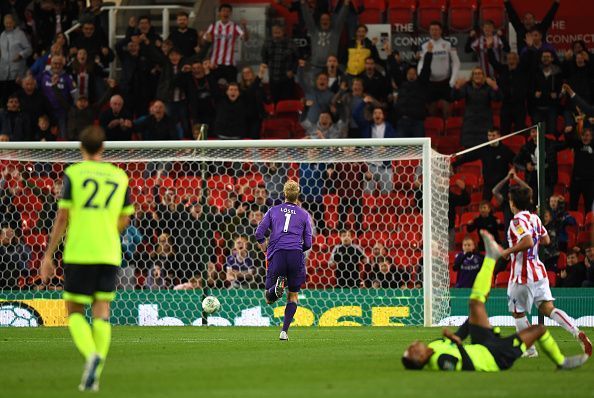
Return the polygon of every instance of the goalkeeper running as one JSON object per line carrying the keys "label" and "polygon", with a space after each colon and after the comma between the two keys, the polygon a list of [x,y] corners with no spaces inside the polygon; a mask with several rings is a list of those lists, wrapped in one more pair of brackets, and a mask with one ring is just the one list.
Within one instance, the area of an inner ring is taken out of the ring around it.
{"label": "goalkeeper running", "polygon": [[[475,371],[494,372],[509,369],[524,352],[536,342],[559,369],[569,370],[579,367],[587,361],[588,356],[584,354],[566,357],[562,353],[549,331],[543,325],[535,325],[507,337],[501,337],[491,329],[485,305],[490,289],[495,263],[501,256],[502,249],[487,231],[480,232],[485,244],[486,255],[481,268],[475,280],[470,297],[469,306],[470,316],[455,334],[446,328],[443,332],[444,338],[436,340],[428,344],[418,341],[413,342],[403,354],[402,363],[406,369],[422,370]],[[464,346],[462,342],[469,334],[472,343]]]}

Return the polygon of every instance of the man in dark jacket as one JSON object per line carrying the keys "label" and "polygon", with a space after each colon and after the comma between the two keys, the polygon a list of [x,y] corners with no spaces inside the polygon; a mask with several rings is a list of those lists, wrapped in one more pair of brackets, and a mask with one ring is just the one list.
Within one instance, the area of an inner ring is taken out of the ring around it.
{"label": "man in dark jacket", "polygon": [[115,95],[110,98],[109,108],[104,111],[100,114],[99,121],[100,125],[105,131],[107,141],[128,141],[132,139],[132,114],[126,109],[124,109],[124,99],[119,95]]}
{"label": "man in dark jacket", "polygon": [[425,60],[420,76],[417,75],[417,68],[411,65],[406,69],[405,76],[397,75],[398,97],[396,101],[396,110],[398,118],[396,129],[399,136],[404,137],[422,137],[425,135],[424,128],[424,121],[426,117],[426,106],[428,99],[428,84],[431,71],[432,53],[430,50],[425,56]]}
{"label": "man in dark jacket", "polygon": [[294,78],[296,70],[298,57],[297,49],[291,40],[285,37],[284,27],[280,25],[273,25],[271,32],[272,36],[269,40],[267,40],[262,48],[262,62],[267,66],[269,73],[269,85],[272,99],[275,103],[280,100],[284,100],[292,98],[294,94]]}
{"label": "man in dark jacket", "polygon": [[[533,191],[534,199],[538,193],[537,163],[538,156],[536,143],[538,132],[536,128],[532,128],[530,132],[529,140],[522,146],[514,161],[516,169],[525,171],[525,181],[529,184]],[[558,177],[557,156],[557,152],[567,148],[567,143],[549,139],[545,137],[545,179],[546,197],[551,196]]]}
{"label": "man in dark jacket", "polygon": [[32,141],[32,128],[30,120],[27,114],[23,113],[20,108],[18,96],[10,95],[7,100],[6,109],[0,111],[0,141]]}
{"label": "man in dark jacket", "polygon": [[153,104],[150,110],[150,115],[139,118],[134,121],[134,126],[141,134],[142,140],[148,141],[151,140],[177,140],[177,135],[174,121],[166,114],[165,104],[161,101],[157,99]]}
{"label": "man in dark jacket", "polygon": [[524,16],[521,21],[510,0],[504,0],[505,7],[510,22],[514,28],[519,39],[518,42],[518,52],[520,53],[525,46],[523,39],[526,35],[527,32],[534,28],[538,29],[542,34],[542,36],[546,38],[546,34],[554,19],[560,4],[560,0],[554,0],[553,4],[541,22],[537,23],[533,14],[528,12]]}
{"label": "man in dark jacket", "polygon": [[40,91],[37,87],[37,83],[34,77],[28,75],[21,80],[21,88],[14,94],[18,97],[21,111],[29,116],[31,124],[37,123],[39,117],[43,115],[52,116],[47,99]]}
{"label": "man in dark jacket", "polygon": [[[365,96],[363,100],[354,111],[353,116],[360,129],[360,138],[392,138],[401,137],[391,124],[386,121],[386,114],[384,109],[380,103],[370,96]],[[365,109],[367,106],[371,114],[369,119],[365,114]]]}
{"label": "man in dark jacket", "polygon": [[483,199],[489,201],[492,196],[492,188],[507,175],[510,167],[515,156],[514,152],[500,141],[496,141],[500,136],[499,130],[495,129],[491,129],[487,134],[488,141],[494,141],[489,145],[468,153],[461,156],[452,163],[455,168],[461,164],[481,159],[482,165],[482,170],[484,183],[483,190]]}
{"label": "man in dark jacket", "polygon": [[75,55],[79,49],[85,49],[87,52],[88,58],[91,62],[95,62],[97,56],[99,57],[100,63],[105,67],[114,60],[114,55],[112,50],[110,50],[107,42],[107,38],[101,32],[96,30],[95,24],[91,21],[84,21],[81,29],[82,33],[73,39],[70,50],[70,55]]}
{"label": "man in dark jacket", "polygon": [[499,88],[502,94],[502,106],[500,115],[501,131],[503,135],[509,134],[512,130],[512,124],[515,130],[520,130],[525,128],[526,113],[526,101],[529,89],[530,75],[528,61],[528,55],[521,58],[517,53],[511,53],[507,54],[507,64],[505,65],[499,62],[491,46],[488,50],[488,59],[490,64],[496,72],[498,76],[497,80]]}
{"label": "man in dark jacket", "polygon": [[377,100],[383,103],[386,103],[391,89],[388,79],[377,70],[375,61],[373,57],[368,57],[365,61],[365,71],[358,76],[363,80],[365,93],[373,97]]}
{"label": "man in dark jacket", "polygon": [[578,253],[574,251],[570,251],[567,255],[567,264],[566,268],[561,270],[558,277],[557,282],[557,287],[582,287],[583,282],[586,280],[587,270],[584,262],[579,262]]}
{"label": "man in dark jacket", "polygon": [[196,60],[190,65],[189,72],[187,67],[182,68],[182,73],[176,75],[176,86],[184,90],[188,105],[191,124],[205,124],[211,127],[214,120],[216,112],[215,103],[216,90],[218,90],[217,82],[213,74],[208,69],[208,61],[203,62]]}
{"label": "man in dark jacket", "polygon": [[133,36],[131,40],[123,39],[116,43],[116,51],[121,64],[121,73],[119,81],[119,87],[127,108],[136,116],[142,115],[149,107],[149,103],[155,96],[157,78],[155,74],[156,70],[154,63],[151,62],[146,55],[140,53],[139,36]]}
{"label": "man in dark jacket", "polygon": [[566,134],[566,140],[568,144],[574,151],[574,163],[570,188],[570,210],[577,210],[580,197],[583,196],[585,209],[591,209],[594,198],[594,149],[593,134],[591,129],[585,129],[579,137],[576,131]]}
{"label": "man in dark jacket", "polygon": [[233,82],[228,85],[225,96],[220,99],[217,103],[217,112],[213,129],[219,139],[240,139],[244,138],[245,134],[247,114],[245,103],[240,98],[240,93],[238,84]]}
{"label": "man in dark jacket", "polygon": [[556,127],[557,117],[559,110],[561,87],[563,82],[563,78],[561,68],[553,63],[554,58],[552,52],[548,51],[541,52],[540,64],[533,72],[534,80],[531,94],[532,98],[533,108],[532,119],[533,123],[544,122],[546,134],[557,134]]}
{"label": "man in dark jacket", "polygon": [[176,18],[177,28],[170,33],[169,38],[172,42],[174,47],[179,49],[183,57],[190,57],[196,53],[195,49],[198,45],[198,34],[195,29],[188,27],[189,17],[188,13],[184,11],[177,12]]}

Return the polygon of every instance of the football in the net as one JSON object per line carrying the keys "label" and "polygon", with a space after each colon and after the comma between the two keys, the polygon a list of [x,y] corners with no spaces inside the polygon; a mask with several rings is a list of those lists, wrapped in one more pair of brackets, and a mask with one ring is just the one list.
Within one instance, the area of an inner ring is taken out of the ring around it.
{"label": "football in the net", "polygon": [[221,305],[219,301],[216,297],[212,296],[207,296],[202,302],[202,308],[204,312],[208,314],[212,314],[218,311],[219,310]]}

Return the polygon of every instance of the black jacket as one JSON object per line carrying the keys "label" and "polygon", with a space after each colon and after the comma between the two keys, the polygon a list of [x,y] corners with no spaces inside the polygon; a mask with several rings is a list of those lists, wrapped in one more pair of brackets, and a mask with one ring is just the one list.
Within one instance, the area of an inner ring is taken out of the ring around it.
{"label": "black jacket", "polygon": [[205,123],[210,125],[214,119],[216,111],[215,104],[215,97],[218,90],[218,85],[213,73],[206,75],[200,79],[194,78],[191,72],[176,74],[176,85],[184,90],[191,118],[193,123]]}
{"label": "black jacket", "polygon": [[247,109],[241,95],[236,101],[231,102],[226,95],[217,103],[217,112],[213,128],[214,133],[221,139],[241,139],[245,137],[247,116]]}
{"label": "black jacket", "polygon": [[421,73],[415,81],[408,81],[406,78],[406,70],[403,75],[396,75],[396,83],[398,87],[398,96],[396,104],[396,110],[399,117],[408,117],[417,120],[424,120],[426,116],[426,106],[428,94],[428,85],[431,69],[432,53],[426,53],[425,60]]}
{"label": "black jacket", "polygon": [[495,56],[493,49],[488,49],[488,56],[489,62],[498,75],[497,82],[502,95],[502,100],[503,104],[515,107],[520,107],[525,108],[530,85],[530,79],[529,66],[527,56],[521,56],[519,64],[516,69],[511,70],[508,66],[500,63]]}
{"label": "black jacket", "polygon": [[163,118],[158,122],[153,115],[151,115],[137,119],[134,123],[134,125],[139,133],[140,132],[142,136],[142,140],[148,141],[151,140],[177,140],[177,130],[176,125],[172,118],[165,114]]}
{"label": "black jacket", "polygon": [[512,163],[515,156],[514,152],[508,147],[500,142],[499,145],[495,146],[488,145],[476,150],[463,155],[453,163],[454,167],[461,164],[481,159],[482,163],[482,172],[485,185],[494,186],[500,181],[508,175],[509,167]]}

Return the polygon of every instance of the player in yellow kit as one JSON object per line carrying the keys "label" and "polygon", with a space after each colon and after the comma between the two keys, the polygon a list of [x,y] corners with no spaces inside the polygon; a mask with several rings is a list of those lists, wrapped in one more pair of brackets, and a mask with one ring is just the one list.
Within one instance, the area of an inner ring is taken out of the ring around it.
{"label": "player in yellow kit", "polygon": [[[68,326],[74,343],[86,361],[79,390],[98,390],[100,377],[111,342],[110,305],[115,296],[117,273],[122,260],[120,232],[129,224],[129,216],[135,212],[130,200],[127,173],[110,163],[102,162],[103,144],[105,133],[100,127],[90,126],[83,130],[80,136],[83,161],[68,167],[64,173],[62,194],[58,204],[58,211],[47,249],[41,267],[41,278],[47,282],[55,272],[53,256],[66,232],[63,257],[64,269],[64,290],[63,297],[66,302],[68,317]],[[87,304],[91,306],[93,320],[92,327],[84,316]]]}
{"label": "player in yellow kit", "polygon": [[[456,333],[444,328],[444,338],[436,340],[428,344],[418,341],[413,342],[407,349],[401,359],[406,369],[425,370],[466,371],[478,371],[493,372],[509,369],[517,359],[521,357],[524,352],[536,342],[558,368],[567,370],[576,368],[584,364],[589,357],[585,354],[567,357],[562,354],[557,344],[548,330],[543,325],[535,325],[508,337],[500,337],[491,327],[485,305],[490,290],[494,267],[503,250],[489,233],[485,231],[480,231],[485,243],[486,256],[472,288],[469,305],[470,313],[469,317]],[[463,341],[469,334],[471,338],[471,344],[463,344]]]}

